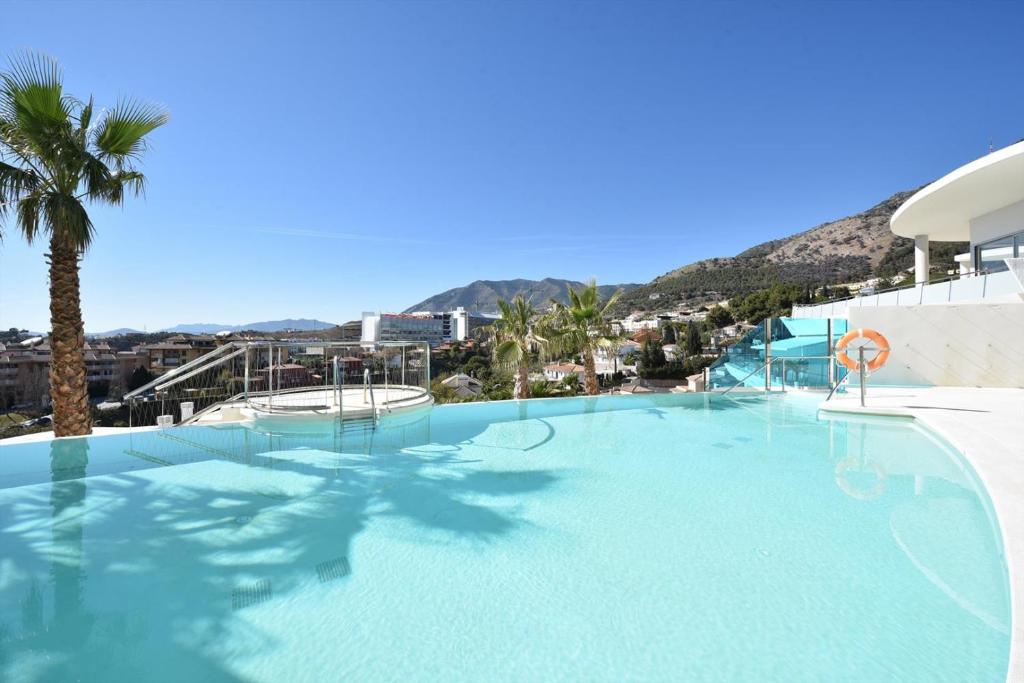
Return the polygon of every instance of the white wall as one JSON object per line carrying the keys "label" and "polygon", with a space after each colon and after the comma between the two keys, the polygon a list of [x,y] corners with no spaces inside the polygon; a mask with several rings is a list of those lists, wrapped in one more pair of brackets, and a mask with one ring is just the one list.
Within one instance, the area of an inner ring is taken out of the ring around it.
{"label": "white wall", "polygon": [[888,306],[853,308],[848,310],[850,328],[872,328],[882,333],[888,340],[892,349],[888,363],[870,377],[869,384],[957,386],[1024,387],[1024,303],[994,303],[990,304]]}
{"label": "white wall", "polygon": [[981,216],[971,219],[970,228],[972,248],[979,243],[1024,230],[1024,200]]}

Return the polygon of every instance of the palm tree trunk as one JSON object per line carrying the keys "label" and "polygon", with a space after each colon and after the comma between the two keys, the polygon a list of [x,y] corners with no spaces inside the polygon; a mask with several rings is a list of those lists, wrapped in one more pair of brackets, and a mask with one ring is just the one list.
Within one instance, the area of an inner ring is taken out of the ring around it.
{"label": "palm tree trunk", "polygon": [[528,372],[528,367],[525,365],[520,365],[517,371],[515,382],[514,397],[518,399],[526,399],[530,398]]}
{"label": "palm tree trunk", "polygon": [[583,352],[585,376],[585,388],[586,394],[591,396],[599,394],[599,387],[597,378],[593,353],[592,349],[586,348]]}
{"label": "palm tree trunk", "polygon": [[53,406],[53,422],[55,437],[91,434],[91,417],[89,407],[84,356],[84,329],[80,304],[79,253],[70,241],[60,238],[58,230],[50,242],[49,262],[51,331],[50,337],[51,357],[49,377],[51,399]]}

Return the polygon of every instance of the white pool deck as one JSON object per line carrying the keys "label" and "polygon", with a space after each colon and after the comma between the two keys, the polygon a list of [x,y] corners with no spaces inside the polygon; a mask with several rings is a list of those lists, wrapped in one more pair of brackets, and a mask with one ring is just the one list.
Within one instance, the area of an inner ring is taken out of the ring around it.
{"label": "white pool deck", "polygon": [[931,387],[923,388],[868,388],[864,408],[860,406],[859,394],[845,395],[821,404],[821,410],[829,412],[911,417],[943,438],[961,452],[974,469],[986,488],[1000,525],[1010,580],[1011,602],[1011,641],[1010,664],[1007,682],[1024,683],[1024,389],[1002,388]]}

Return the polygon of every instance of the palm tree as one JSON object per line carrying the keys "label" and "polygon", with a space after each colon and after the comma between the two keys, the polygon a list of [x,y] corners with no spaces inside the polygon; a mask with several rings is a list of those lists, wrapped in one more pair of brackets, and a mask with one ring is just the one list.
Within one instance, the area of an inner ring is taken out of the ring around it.
{"label": "palm tree", "polygon": [[515,380],[513,397],[517,399],[526,399],[530,397],[530,389],[528,378],[530,360],[532,356],[546,348],[548,340],[539,333],[540,327],[536,310],[522,295],[515,297],[511,303],[498,299],[498,305],[502,315],[489,327],[494,343],[493,357],[496,366],[513,373]]}
{"label": "palm tree", "polygon": [[585,394],[596,396],[599,392],[594,356],[598,349],[613,349],[620,342],[619,337],[612,330],[609,320],[609,313],[621,294],[621,290],[616,291],[607,301],[601,301],[596,282],[592,280],[578,291],[568,286],[568,305],[552,299],[552,312],[553,342],[562,352],[579,353],[583,357]]}
{"label": "palm tree", "polygon": [[94,228],[83,202],[121,205],[126,193],[139,195],[144,189],[144,177],[134,166],[146,149],[145,136],[168,120],[165,112],[127,99],[95,117],[92,99],[86,104],[63,92],[63,73],[56,61],[40,55],[29,54],[9,62],[9,70],[0,74],[0,220],[13,214],[13,223],[31,245],[41,234],[49,238],[49,264],[51,337],[50,389],[55,436],[90,434],[91,426],[84,358],[84,329],[80,302],[79,261],[94,238]]}

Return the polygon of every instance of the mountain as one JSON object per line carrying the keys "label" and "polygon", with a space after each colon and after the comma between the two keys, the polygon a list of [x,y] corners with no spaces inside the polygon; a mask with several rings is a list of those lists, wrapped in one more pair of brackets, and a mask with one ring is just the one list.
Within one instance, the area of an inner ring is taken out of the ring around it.
{"label": "mountain", "polygon": [[272,332],[287,330],[317,330],[334,327],[336,324],[313,319],[286,319],[270,321],[256,322],[240,325],[230,325],[203,323],[182,324],[160,330],[162,332],[193,334],[211,334],[223,331],[230,331],[234,332],[243,331]]}
{"label": "mountain", "polygon": [[[575,281],[553,278],[546,278],[542,280],[517,279],[493,281],[481,280],[434,295],[406,309],[406,313],[418,311],[448,311],[460,306],[475,312],[498,313],[497,299],[502,299],[507,301],[519,295],[529,298],[537,305],[545,304],[552,298],[567,303],[567,286],[581,287],[585,284]],[[622,285],[599,285],[599,291],[602,297],[609,297],[619,288],[628,291],[641,286],[636,284],[624,284]]]}
{"label": "mountain", "polygon": [[[777,282],[817,285],[858,281],[873,275],[892,277],[913,264],[913,241],[892,234],[888,221],[901,204],[918,190],[897,193],[863,212],[822,224],[787,237],[762,243],[733,256],[707,259],[675,269],[628,293],[621,298],[616,313],[623,314],[633,311],[659,311],[682,305],[693,305],[766,288]],[[933,243],[931,255],[932,269],[942,271],[954,267],[953,256],[968,249],[967,243]]]}
{"label": "mountain", "polygon": [[111,337],[128,334],[141,334],[143,331],[132,328],[123,327],[103,332],[86,333],[86,337],[100,338]]}

